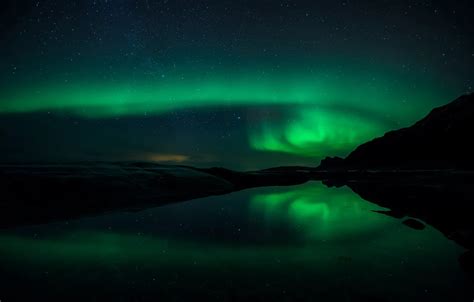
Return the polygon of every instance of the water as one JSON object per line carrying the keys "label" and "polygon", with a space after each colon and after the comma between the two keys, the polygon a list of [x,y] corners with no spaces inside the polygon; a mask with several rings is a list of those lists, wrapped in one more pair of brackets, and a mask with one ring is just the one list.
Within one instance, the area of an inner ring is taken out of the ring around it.
{"label": "water", "polygon": [[472,284],[460,268],[457,259],[464,250],[429,226],[421,231],[410,229],[399,220],[374,212],[382,208],[361,199],[348,188],[327,188],[320,183],[312,182],[300,186],[259,188],[226,195],[199,199],[133,213],[118,213],[72,221],[1,231],[0,236],[0,301],[96,301],[186,301],[202,299],[209,301],[470,301],[473,297]]}

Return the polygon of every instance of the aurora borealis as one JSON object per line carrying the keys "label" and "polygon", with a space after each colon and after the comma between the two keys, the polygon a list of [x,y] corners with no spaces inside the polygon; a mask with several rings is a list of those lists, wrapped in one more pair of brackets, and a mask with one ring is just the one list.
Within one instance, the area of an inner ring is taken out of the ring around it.
{"label": "aurora borealis", "polygon": [[359,144],[392,129],[408,126],[433,108],[472,90],[474,55],[471,24],[467,20],[470,3],[419,2],[355,3],[348,1],[321,3],[317,1],[192,1],[156,1],[134,0],[102,1],[8,1],[0,26],[0,38],[3,46],[0,51],[0,143],[5,146],[1,154],[4,161],[144,160],[205,166],[217,165],[243,169],[261,168],[273,165],[299,164],[314,165],[322,158],[329,155],[344,156]]}

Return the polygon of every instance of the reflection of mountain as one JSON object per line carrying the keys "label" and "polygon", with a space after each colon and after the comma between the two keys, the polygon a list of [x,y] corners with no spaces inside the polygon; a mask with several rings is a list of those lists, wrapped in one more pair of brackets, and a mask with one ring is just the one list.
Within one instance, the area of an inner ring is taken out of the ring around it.
{"label": "reflection of mountain", "polygon": [[474,220],[472,216],[474,208],[474,181],[465,179],[461,181],[451,178],[433,180],[407,177],[396,179],[372,181],[351,181],[346,184],[364,199],[381,206],[391,210],[380,212],[397,218],[412,217],[420,219],[442,232],[446,236],[469,250],[461,258],[461,263],[466,270],[473,272],[473,262],[472,250],[474,246]]}
{"label": "reflection of mountain", "polygon": [[474,168],[474,146],[471,142],[471,138],[474,131],[474,94],[462,96],[447,105],[433,109],[427,116],[410,127],[386,133],[384,136],[361,145],[344,159],[327,159],[322,161],[321,168],[326,169],[338,168],[359,169],[381,169],[385,168],[406,169],[441,169],[446,168],[469,169]]}

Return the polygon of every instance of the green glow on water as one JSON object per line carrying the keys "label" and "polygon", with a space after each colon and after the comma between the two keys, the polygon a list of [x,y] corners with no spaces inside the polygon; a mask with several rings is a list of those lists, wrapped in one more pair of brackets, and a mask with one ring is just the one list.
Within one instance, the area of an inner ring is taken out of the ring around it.
{"label": "green glow on water", "polygon": [[[136,293],[140,296],[163,294],[184,299],[198,293],[214,291],[228,293],[237,287],[242,295],[258,294],[264,296],[281,295],[282,288],[295,295],[307,284],[311,284],[304,295],[317,297],[330,289],[343,288],[382,297],[388,295],[400,300],[407,292],[424,297],[427,293],[418,289],[428,289],[430,297],[434,299],[457,286],[464,290],[457,258],[462,250],[437,231],[429,227],[422,231],[413,230],[403,225],[400,220],[371,212],[376,206],[366,203],[347,189],[326,189],[321,184],[310,183],[290,188],[273,188],[244,191],[225,196],[211,197],[153,210],[154,215],[174,215],[176,222],[163,228],[152,225],[147,233],[137,233],[132,230],[113,231],[88,225],[87,220],[58,230],[57,226],[41,226],[28,232],[4,231],[0,233],[0,264],[4,273],[17,278],[6,278],[0,288],[9,293],[19,295],[18,291],[9,290],[26,282],[49,294],[54,293],[56,288],[68,290],[77,295],[96,293],[98,283],[102,292],[114,295]],[[179,237],[181,215],[191,221],[188,227],[200,229],[204,223],[211,232],[205,239],[197,233],[193,238]],[[222,202],[233,203],[231,216],[222,219]],[[224,221],[240,227],[243,237],[235,237],[235,229],[221,225]],[[131,214],[129,226],[148,215]],[[170,228],[176,230],[177,236],[160,233]],[[339,297],[339,290],[331,290],[330,297]],[[224,237],[213,237],[213,232],[224,232]],[[192,217],[203,214],[202,220],[192,221]],[[255,237],[258,241],[245,241],[246,236]],[[77,288],[91,289],[79,294]],[[111,219],[103,225],[114,225]]]}
{"label": "green glow on water", "polygon": [[329,240],[355,236],[366,233],[389,226],[393,222],[382,215],[372,212],[381,208],[363,201],[347,188],[329,189],[320,184],[315,183],[310,186],[289,189],[284,192],[261,194],[255,195],[251,202],[251,210],[254,215],[262,215],[268,227],[272,227],[283,224],[288,224],[297,230],[296,234],[301,236],[307,240]]}

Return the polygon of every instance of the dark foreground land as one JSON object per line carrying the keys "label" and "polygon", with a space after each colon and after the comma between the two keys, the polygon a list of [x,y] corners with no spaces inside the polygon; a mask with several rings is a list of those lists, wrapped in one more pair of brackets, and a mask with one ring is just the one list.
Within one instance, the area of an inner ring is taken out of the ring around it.
{"label": "dark foreground land", "polygon": [[311,179],[310,169],[304,170],[289,168],[274,169],[251,172],[237,172],[221,168],[200,169],[184,166],[170,166],[145,163],[88,163],[90,164],[46,165],[0,165],[0,188],[2,195],[0,202],[0,228],[12,227],[81,217],[88,215],[99,215],[107,212],[120,210],[133,211],[207,196],[224,194],[252,187],[301,184]]}
{"label": "dark foreground land", "polygon": [[[0,202],[0,228],[5,228],[75,218],[90,215],[98,215],[113,211],[135,211],[161,205],[214,195],[226,194],[244,189],[268,186],[287,186],[301,184],[312,180],[321,181],[328,186],[341,186],[346,185],[365,199],[389,208],[394,208],[392,216],[401,217],[405,215],[418,217],[405,208],[416,203],[414,192],[437,192],[432,195],[422,196],[424,200],[434,200],[429,202],[430,208],[441,202],[440,197],[445,198],[442,203],[443,208],[457,208],[458,198],[467,199],[474,193],[474,172],[450,170],[409,170],[329,171],[305,167],[282,167],[246,172],[239,172],[221,168],[200,169],[187,166],[171,166],[146,163],[95,163],[62,165],[58,164],[12,165],[0,165],[0,188],[2,195]],[[440,195],[438,191],[461,192],[451,196]],[[385,201],[385,192],[389,201]]]}

